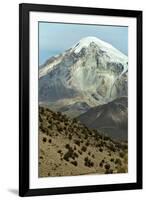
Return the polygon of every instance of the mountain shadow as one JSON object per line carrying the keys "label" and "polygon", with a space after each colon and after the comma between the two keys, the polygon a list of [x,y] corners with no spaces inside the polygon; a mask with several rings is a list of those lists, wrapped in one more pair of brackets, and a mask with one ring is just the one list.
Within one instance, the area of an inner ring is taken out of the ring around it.
{"label": "mountain shadow", "polygon": [[83,114],[76,118],[82,123],[85,124],[88,128],[101,130],[101,131],[105,132],[111,137],[115,139],[123,140],[127,140],[128,138],[128,108],[127,110],[128,104],[127,97],[120,97],[122,98],[118,98],[106,104],[91,108],[87,112]]}

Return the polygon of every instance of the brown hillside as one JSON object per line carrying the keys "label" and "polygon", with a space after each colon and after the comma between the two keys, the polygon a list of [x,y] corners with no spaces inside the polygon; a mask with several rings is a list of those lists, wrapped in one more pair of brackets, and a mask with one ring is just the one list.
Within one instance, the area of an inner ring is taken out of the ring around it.
{"label": "brown hillside", "polygon": [[127,171],[128,162],[127,143],[122,143],[111,140],[109,137],[101,135],[97,130],[90,130],[78,121],[74,119],[70,119],[65,115],[64,115],[59,112],[54,112],[44,107],[39,107],[39,177],[58,176],[62,176],[79,175],[95,173],[101,174],[108,173],[126,173]]}

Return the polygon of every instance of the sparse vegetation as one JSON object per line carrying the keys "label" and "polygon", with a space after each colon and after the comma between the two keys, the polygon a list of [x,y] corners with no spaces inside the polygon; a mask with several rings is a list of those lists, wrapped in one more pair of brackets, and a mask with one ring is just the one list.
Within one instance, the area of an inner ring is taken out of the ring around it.
{"label": "sparse vegetation", "polygon": [[84,165],[85,163],[85,166],[89,167],[93,167],[94,166],[94,162],[93,162],[87,157],[85,157],[84,161],[85,161]]}
{"label": "sparse vegetation", "polygon": [[101,161],[99,164],[100,167],[103,167],[103,163]]}
{"label": "sparse vegetation", "polygon": [[45,137],[43,137],[43,142],[46,142],[47,140],[47,138]]}
{"label": "sparse vegetation", "polygon": [[87,143],[84,145],[89,146],[89,142],[85,142]]}
{"label": "sparse vegetation", "polygon": [[92,158],[95,158],[95,156],[96,155],[92,154]]}
{"label": "sparse vegetation", "polygon": [[116,157],[115,164],[120,165],[122,165],[122,163],[121,159],[117,158]]}
{"label": "sparse vegetation", "polygon": [[52,139],[49,139],[48,142],[51,143],[52,141]]}
{"label": "sparse vegetation", "polygon": [[108,136],[104,136],[100,134],[100,131],[90,129],[86,127],[80,123],[75,118],[74,120],[70,119],[65,115],[60,112],[54,112],[46,108],[39,107],[39,131],[40,145],[41,145],[39,153],[39,175],[43,177],[46,176],[53,176],[76,175],[90,173],[103,173],[107,174],[116,173],[126,173],[128,170],[128,146],[127,142],[119,142],[111,140]]}
{"label": "sparse vegetation", "polygon": [[82,146],[81,150],[84,152],[86,152],[87,148],[88,147]]}
{"label": "sparse vegetation", "polygon": [[60,154],[63,152],[60,150],[56,151]]}
{"label": "sparse vegetation", "polygon": [[71,149],[69,149],[67,153],[65,153],[63,158],[65,159],[63,160],[69,161],[69,158],[72,158],[73,154],[73,150]]}
{"label": "sparse vegetation", "polygon": [[69,146],[71,145],[67,144],[66,143],[65,148],[69,149],[71,147]]}
{"label": "sparse vegetation", "polygon": [[76,145],[80,146],[80,141],[78,140],[74,140],[75,144],[78,144]]}
{"label": "sparse vegetation", "polygon": [[123,152],[119,152],[119,155],[122,159],[125,155],[125,153]]}
{"label": "sparse vegetation", "polygon": [[78,150],[79,154],[82,155],[82,151]]}
{"label": "sparse vegetation", "polygon": [[73,139],[72,138],[72,135],[70,133],[69,135],[69,140]]}
{"label": "sparse vegetation", "polygon": [[115,152],[116,150],[114,144],[110,143],[111,144],[107,147],[112,151]]}
{"label": "sparse vegetation", "polygon": [[78,164],[77,161],[71,161],[71,163],[75,166],[79,165]]}
{"label": "sparse vegetation", "polygon": [[113,172],[113,170],[111,169],[106,169],[105,174],[112,174]]}
{"label": "sparse vegetation", "polygon": [[110,169],[110,163],[109,165],[108,163],[104,165],[105,169],[108,170]]}

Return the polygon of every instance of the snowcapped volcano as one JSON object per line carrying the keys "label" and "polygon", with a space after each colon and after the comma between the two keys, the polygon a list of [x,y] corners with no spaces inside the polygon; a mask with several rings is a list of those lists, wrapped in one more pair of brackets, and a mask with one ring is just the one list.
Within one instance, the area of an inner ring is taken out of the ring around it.
{"label": "snowcapped volcano", "polygon": [[[127,96],[127,82],[128,64],[128,60],[127,56],[122,53],[111,45],[95,37],[87,37],[82,39],[71,48],[67,50],[61,54],[46,61],[39,71],[39,101],[42,103],[46,103],[58,110],[63,108],[67,113],[74,112],[76,116],[86,111],[86,109],[92,107],[106,103],[118,97]],[[82,109],[78,108],[80,104]]]}
{"label": "snowcapped volcano", "polygon": [[112,58],[117,59],[118,62],[121,58],[122,63],[124,59],[126,62],[127,60],[127,56],[123,54],[118,50],[112,46],[112,45],[108,43],[103,41],[96,37],[88,36],[90,37],[86,37],[80,40],[77,44],[72,47],[74,48],[72,48],[75,53],[79,53],[82,49],[83,48],[87,48],[89,47],[91,43],[93,43],[99,47],[102,51],[107,52],[108,52],[109,56]]}

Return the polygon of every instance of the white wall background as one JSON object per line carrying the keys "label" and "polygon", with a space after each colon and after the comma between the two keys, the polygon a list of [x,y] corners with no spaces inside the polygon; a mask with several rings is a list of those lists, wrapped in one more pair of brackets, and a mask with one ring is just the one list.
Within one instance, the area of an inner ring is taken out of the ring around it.
{"label": "white wall background", "polygon": [[[144,21],[143,26],[146,22],[146,5],[145,0],[125,0],[121,1],[115,0],[99,0],[101,1],[93,0],[34,0],[30,1],[12,0],[2,0],[0,6],[0,95],[1,93],[0,100],[0,199],[21,199],[18,196],[18,129],[18,64],[19,54],[18,45],[19,41],[18,32],[18,4],[23,2],[30,3],[58,4],[63,5],[85,6],[106,8],[135,9],[144,11],[143,16]],[[108,200],[119,199],[117,200],[130,199],[134,200],[138,199],[145,200],[146,192],[146,171],[144,171],[144,190],[130,191],[98,193],[67,195],[50,196],[49,199],[56,200],[75,200],[79,199],[90,200],[88,199]],[[48,199],[48,196],[44,196],[42,197],[30,197],[30,199]],[[146,83],[146,71],[145,67],[144,68],[144,86]],[[146,138],[145,135],[146,125],[144,128],[144,134],[143,142]],[[144,31],[143,35],[146,35],[146,26],[144,26]],[[144,170],[146,167],[146,160],[144,157]],[[144,93],[144,103],[146,100],[146,93]],[[145,38],[143,38],[143,44],[146,44]],[[146,152],[146,145],[144,145],[144,152]],[[146,62],[145,57],[143,65],[144,67]],[[144,46],[144,51],[142,52],[146,52],[146,46]],[[146,110],[146,106],[144,106],[144,110]],[[145,115],[144,118],[145,121]]]}

